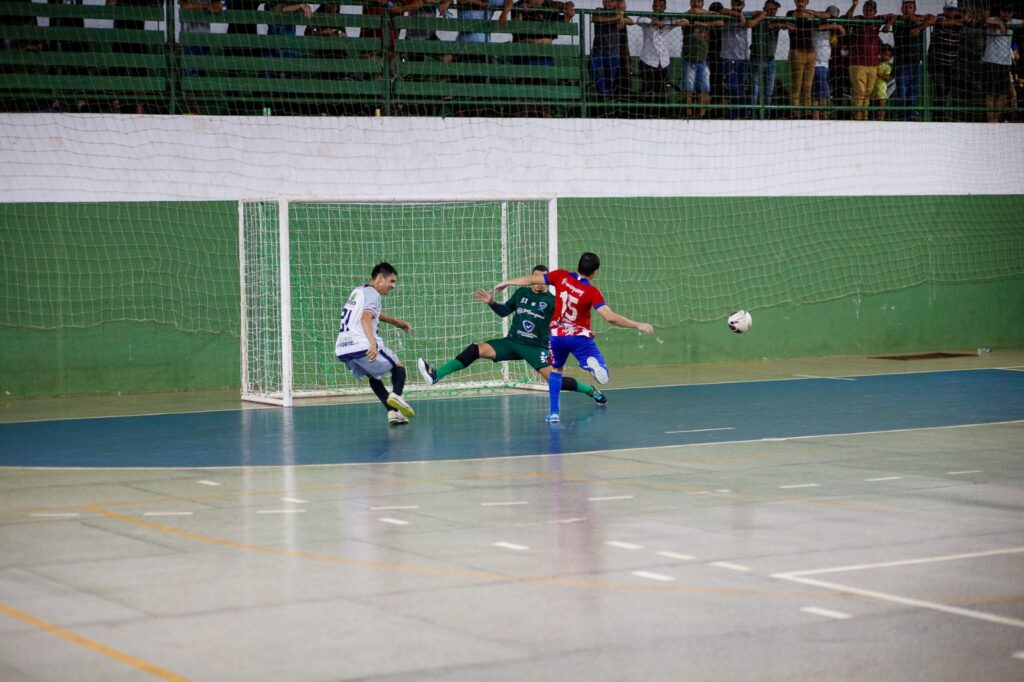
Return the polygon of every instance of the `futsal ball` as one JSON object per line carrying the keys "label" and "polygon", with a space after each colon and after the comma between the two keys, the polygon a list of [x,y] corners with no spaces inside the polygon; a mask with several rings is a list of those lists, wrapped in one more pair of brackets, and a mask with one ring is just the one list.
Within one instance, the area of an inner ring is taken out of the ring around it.
{"label": "futsal ball", "polygon": [[749,331],[752,326],[752,317],[750,313],[744,310],[739,310],[731,314],[728,318],[727,323],[730,330],[736,333],[744,333]]}

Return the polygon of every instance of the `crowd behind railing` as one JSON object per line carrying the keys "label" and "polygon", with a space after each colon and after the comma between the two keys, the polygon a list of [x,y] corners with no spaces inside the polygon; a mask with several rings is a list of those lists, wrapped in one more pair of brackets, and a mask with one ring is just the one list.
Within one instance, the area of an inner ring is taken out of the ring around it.
{"label": "crowd behind railing", "polygon": [[903,0],[898,14],[880,14],[875,0],[853,0],[844,13],[838,6],[810,8],[811,0],[792,0],[795,7],[783,14],[777,0],[751,10],[742,0],[713,1],[689,0],[685,12],[667,12],[666,0],[601,1],[601,7],[583,10],[561,0],[369,0],[339,4],[276,3],[253,0],[106,0],[104,7],[75,0],[41,2],[0,0],[0,109],[12,111],[357,115],[501,115],[687,118],[775,118],[1001,121],[1024,121],[1024,71],[1018,47],[1023,25],[1012,1],[946,0],[940,14],[919,14],[914,0]]}

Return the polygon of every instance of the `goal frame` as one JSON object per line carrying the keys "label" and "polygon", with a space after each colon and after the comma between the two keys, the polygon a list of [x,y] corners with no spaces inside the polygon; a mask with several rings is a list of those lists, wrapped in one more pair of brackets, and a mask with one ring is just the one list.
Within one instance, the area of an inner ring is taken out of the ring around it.
{"label": "goal frame", "polygon": [[[245,198],[237,202],[240,297],[241,398],[244,401],[292,408],[296,398],[321,398],[372,393],[368,387],[360,388],[340,387],[336,390],[296,390],[294,384],[294,366],[292,324],[292,265],[291,261],[289,208],[294,203],[317,203],[381,205],[394,204],[501,203],[500,241],[501,245],[501,272],[503,280],[515,274],[509,272],[508,209],[509,202],[547,202],[547,260],[549,268],[556,269],[558,261],[558,218],[557,195],[500,196],[489,196],[410,198],[394,197],[384,198],[312,197],[272,198]],[[277,204],[277,244],[279,259],[279,269],[276,286],[279,291],[280,347],[280,390],[265,394],[251,390],[247,287],[249,283],[247,266],[245,206],[259,203]],[[512,382],[507,363],[503,363],[501,369],[502,380],[454,382],[445,385],[449,390],[495,388],[546,390],[540,383]],[[430,389],[410,382],[406,390],[421,391]],[[507,317],[502,319],[502,331],[507,333],[510,321]]]}

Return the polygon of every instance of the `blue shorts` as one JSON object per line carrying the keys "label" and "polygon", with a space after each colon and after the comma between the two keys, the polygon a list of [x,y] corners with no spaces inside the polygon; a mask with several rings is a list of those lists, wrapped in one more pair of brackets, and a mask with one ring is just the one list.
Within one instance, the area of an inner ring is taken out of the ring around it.
{"label": "blue shorts", "polygon": [[570,353],[574,356],[584,370],[588,370],[587,360],[592,357],[607,371],[607,365],[595,341],[591,338],[580,336],[557,336],[551,335],[549,339],[551,354],[550,363],[553,368],[562,370]]}
{"label": "blue shorts", "polygon": [[710,70],[707,62],[700,62],[700,63],[684,60],[682,63],[682,79],[681,88],[684,93],[691,94],[696,91],[705,94],[710,93]]}
{"label": "blue shorts", "polygon": [[817,66],[814,70],[811,93],[811,100],[826,100],[830,98],[829,75],[829,68]]}

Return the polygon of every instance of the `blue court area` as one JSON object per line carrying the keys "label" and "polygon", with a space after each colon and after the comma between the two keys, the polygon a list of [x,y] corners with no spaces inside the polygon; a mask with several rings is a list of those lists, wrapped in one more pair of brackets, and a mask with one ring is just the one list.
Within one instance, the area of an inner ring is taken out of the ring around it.
{"label": "blue court area", "polygon": [[0,466],[51,467],[219,467],[429,461],[603,451],[729,441],[743,441],[1001,422],[1024,419],[1024,372],[993,369],[823,379],[810,379],[609,390],[609,406],[599,407],[582,395],[562,393],[562,424],[546,425],[547,394],[538,393],[432,400],[410,393],[417,415],[408,426],[389,427],[379,403],[325,405],[282,409],[263,409],[0,424]]}

